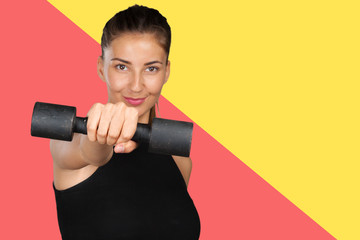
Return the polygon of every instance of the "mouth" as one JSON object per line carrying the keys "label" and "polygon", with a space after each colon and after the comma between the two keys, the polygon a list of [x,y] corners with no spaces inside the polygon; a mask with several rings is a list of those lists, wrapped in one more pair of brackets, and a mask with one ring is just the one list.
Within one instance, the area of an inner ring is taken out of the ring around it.
{"label": "mouth", "polygon": [[130,105],[137,106],[141,104],[145,101],[146,97],[144,98],[131,98],[125,97],[123,98],[127,101],[126,102],[130,104]]}

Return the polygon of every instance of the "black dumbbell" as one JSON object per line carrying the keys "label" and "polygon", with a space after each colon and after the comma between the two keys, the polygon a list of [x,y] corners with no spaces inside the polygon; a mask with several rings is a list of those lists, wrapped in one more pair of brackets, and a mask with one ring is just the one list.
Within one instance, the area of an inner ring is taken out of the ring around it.
{"label": "black dumbbell", "polygon": [[[190,155],[190,151],[192,138],[193,124],[189,122],[177,121],[158,118],[154,118],[151,127],[147,124],[138,123],[137,128],[132,140],[140,143],[148,145],[148,151],[154,153],[167,154],[171,155],[184,156],[188,157]],[[78,133],[87,134],[87,118],[76,117],[76,108],[74,107],[40,102],[36,102],[33,111],[31,126],[31,136],[55,139],[69,141],[71,141],[75,132]]]}

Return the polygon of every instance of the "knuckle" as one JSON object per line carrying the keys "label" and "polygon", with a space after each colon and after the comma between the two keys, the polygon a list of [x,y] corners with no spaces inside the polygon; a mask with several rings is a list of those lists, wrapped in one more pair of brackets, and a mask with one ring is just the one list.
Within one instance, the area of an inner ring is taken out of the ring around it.
{"label": "knuckle", "polygon": [[127,108],[126,109],[126,115],[133,117],[137,117],[138,113],[138,112],[135,108],[131,107]]}
{"label": "knuckle", "polygon": [[116,106],[116,107],[120,108],[124,108],[126,106],[124,102],[119,102],[115,104]]}
{"label": "knuckle", "polygon": [[102,109],[104,105],[100,103],[95,103],[93,106],[94,109]]}
{"label": "knuckle", "polygon": [[116,142],[118,143],[122,143],[124,144],[129,141],[125,140],[123,136],[121,134],[120,138],[119,136]]}
{"label": "knuckle", "polygon": [[88,114],[87,114],[89,118],[92,117],[93,117],[99,114],[100,111],[101,113],[103,106],[101,103],[95,103],[95,105],[94,103],[88,112]]}
{"label": "knuckle", "polygon": [[93,136],[88,134],[88,140],[91,142],[95,142],[96,140]]}
{"label": "knuckle", "polygon": [[106,104],[102,110],[102,114],[101,112],[102,116],[102,117],[108,113],[108,111],[109,113],[111,109],[112,108],[107,105]]}
{"label": "knuckle", "polygon": [[97,136],[101,138],[105,138],[106,137],[106,133],[102,131],[98,131]]}
{"label": "knuckle", "polygon": [[111,103],[106,103],[105,105],[105,109],[106,107],[108,109],[113,107],[113,104]]}
{"label": "knuckle", "polygon": [[97,142],[101,143],[105,142],[105,138],[99,135],[96,135],[95,137]]}
{"label": "knuckle", "polygon": [[111,137],[108,137],[106,143],[108,145],[113,145],[115,142],[115,140],[110,138]]}
{"label": "knuckle", "polygon": [[95,128],[91,126],[90,125],[87,129],[87,134],[92,136],[93,135],[95,134]]}
{"label": "knuckle", "polygon": [[113,133],[109,133],[111,134],[108,134],[108,138],[111,139],[117,139],[118,138],[118,134]]}
{"label": "knuckle", "polygon": [[134,108],[132,108],[131,111],[132,116],[137,117],[138,117],[138,111]]}
{"label": "knuckle", "polygon": [[121,105],[117,105],[116,107],[116,111],[121,112],[123,112],[125,108],[125,107],[122,103]]}
{"label": "knuckle", "polygon": [[134,107],[133,109],[133,115],[136,117],[138,117],[138,112]]}
{"label": "knuckle", "polygon": [[128,133],[124,133],[121,138],[122,138],[122,140],[126,142],[132,139],[131,138],[132,136]]}

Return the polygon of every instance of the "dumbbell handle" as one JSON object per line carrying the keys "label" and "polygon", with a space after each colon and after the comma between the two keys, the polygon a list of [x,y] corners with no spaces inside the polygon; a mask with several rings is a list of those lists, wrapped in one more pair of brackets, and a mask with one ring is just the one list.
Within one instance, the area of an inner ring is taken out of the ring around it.
{"label": "dumbbell handle", "polygon": [[[146,124],[138,123],[137,126],[136,131],[134,135],[131,140],[141,143],[148,143],[150,140],[150,128],[148,124]],[[87,134],[87,122],[88,118],[86,117],[76,117],[74,121],[74,127],[73,132],[84,134]]]}

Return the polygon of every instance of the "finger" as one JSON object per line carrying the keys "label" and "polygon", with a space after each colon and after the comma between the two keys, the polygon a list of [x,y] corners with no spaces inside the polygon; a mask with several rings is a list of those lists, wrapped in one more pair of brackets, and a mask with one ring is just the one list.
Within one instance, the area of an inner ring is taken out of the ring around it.
{"label": "finger", "polygon": [[122,106],[118,106],[115,108],[115,112],[111,120],[108,133],[106,142],[110,145],[114,145],[118,139],[120,135],[121,130],[123,125],[124,119],[124,107],[121,105]]}
{"label": "finger", "polygon": [[117,141],[117,143],[126,142],[130,141],[133,136],[134,136],[137,126],[138,117],[138,113],[136,109],[134,108],[126,108],[125,111],[125,117],[122,129],[120,135],[120,136]]}
{"label": "finger", "polygon": [[101,113],[103,106],[102,104],[98,103],[92,106],[87,115],[88,116],[87,125],[87,135],[89,140],[93,142],[97,140],[96,136],[97,132],[98,125],[100,120]]}
{"label": "finger", "polygon": [[97,131],[97,141],[101,144],[105,144],[112,116],[112,109],[113,105],[111,104],[106,104],[101,114],[99,125]]}
{"label": "finger", "polygon": [[138,143],[137,143],[133,141],[128,141],[128,142],[116,144],[114,148],[114,152],[117,153],[129,153],[136,149],[138,147]]}

